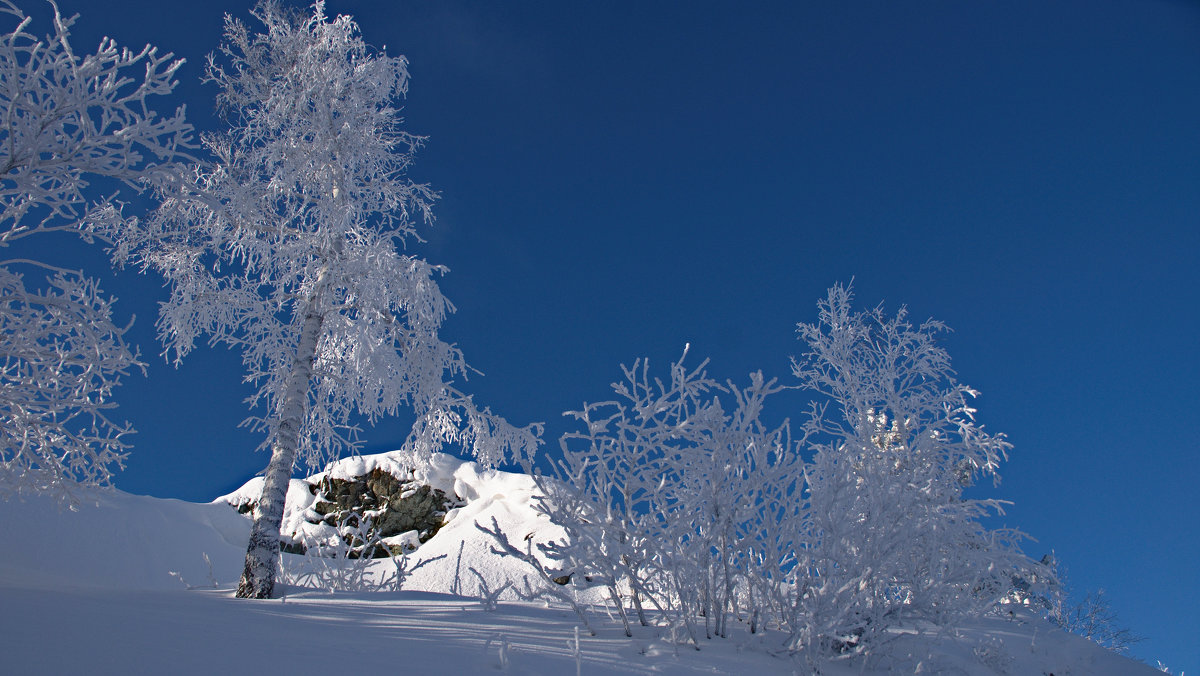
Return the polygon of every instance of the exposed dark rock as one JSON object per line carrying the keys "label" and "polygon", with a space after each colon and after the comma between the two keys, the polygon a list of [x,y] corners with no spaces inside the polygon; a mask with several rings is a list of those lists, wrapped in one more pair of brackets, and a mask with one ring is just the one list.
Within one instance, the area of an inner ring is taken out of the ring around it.
{"label": "exposed dark rock", "polygon": [[[317,485],[309,484],[309,490],[318,497],[311,509],[321,517],[319,521],[335,527],[343,525],[357,527],[365,512],[377,512],[367,520],[367,540],[387,538],[411,531],[417,531],[419,543],[424,543],[440,529],[447,510],[464,505],[460,498],[447,496],[443,491],[409,480],[400,479],[377,467],[367,474],[347,480],[324,477]],[[376,544],[368,556],[378,558],[406,553],[400,545]],[[280,548],[287,553],[303,554],[306,547],[283,534]],[[241,514],[251,514],[255,500],[231,505]],[[364,542],[346,542],[352,547],[351,558],[360,557]]]}
{"label": "exposed dark rock", "polygon": [[[390,537],[409,531],[418,531],[420,542],[424,543],[440,529],[446,511],[462,503],[447,496],[443,491],[411,481],[404,481],[378,468],[365,475],[350,480],[323,478],[317,487],[318,500],[313,506],[313,510],[322,516],[325,523],[336,525],[346,520],[351,525],[357,525],[357,518],[369,509],[381,512],[369,522],[369,535],[380,538]],[[372,555],[377,557],[396,554],[378,546]]]}

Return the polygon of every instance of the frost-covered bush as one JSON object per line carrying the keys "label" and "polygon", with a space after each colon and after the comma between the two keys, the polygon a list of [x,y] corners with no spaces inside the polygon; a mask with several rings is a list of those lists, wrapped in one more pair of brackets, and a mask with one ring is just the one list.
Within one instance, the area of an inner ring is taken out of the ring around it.
{"label": "frost-covered bush", "polygon": [[1064,593],[1050,615],[1050,619],[1067,631],[1083,637],[1119,654],[1126,654],[1133,645],[1144,639],[1121,624],[1116,612],[1109,602],[1104,589],[1099,589],[1094,592],[1087,592],[1081,600],[1073,601],[1065,597],[1069,595]]}
{"label": "frost-covered bush", "polygon": [[1001,435],[991,435],[975,422],[970,402],[978,393],[955,381],[948,354],[935,341],[945,327],[934,320],[913,326],[903,309],[889,317],[880,309],[853,311],[851,289],[838,285],[819,304],[819,322],[799,325],[798,332],[808,351],[792,365],[802,385],[819,397],[804,428],[813,457],[806,470],[803,549],[798,552],[801,575],[792,626],[793,646],[813,656],[862,653],[895,625],[921,620],[945,627],[964,617],[980,614],[1003,600],[1015,577],[1031,565],[1016,546],[1022,535],[1012,530],[988,531],[979,519],[1003,508],[999,500],[965,498],[964,489],[980,477],[994,477],[1010,446]]}
{"label": "frost-covered bush", "polygon": [[396,591],[400,589],[403,571],[403,567],[396,563],[393,570],[374,565],[374,558],[369,554],[380,544],[377,538],[372,538],[367,518],[355,517],[344,517],[336,527],[334,537],[324,538],[302,535],[296,544],[303,554],[280,553],[279,581],[291,586],[313,588],[330,592],[359,592]]}
{"label": "frost-covered bush", "polygon": [[291,586],[312,588],[330,592],[366,592],[399,591],[410,574],[418,568],[445,557],[441,556],[424,560],[416,566],[410,568],[406,549],[395,555],[373,525],[380,512],[372,510],[365,510],[361,513],[349,513],[342,516],[335,526],[298,534],[295,544],[302,554],[280,554],[279,571],[280,581]]}
{"label": "frost-covered bush", "polygon": [[637,361],[614,386],[615,398],[569,413],[583,429],[563,436],[556,480],[541,479],[544,512],[568,534],[564,540],[541,547],[556,567],[545,575],[582,576],[606,587],[624,620],[632,609],[644,623],[648,607],[696,642],[702,622],[705,636],[725,635],[732,619],[785,632],[788,647],[815,666],[827,659],[865,654],[902,624],[919,622],[944,627],[1013,599],[1015,579],[1027,580],[1025,594],[1040,593],[1054,573],[1021,555],[1018,531],[985,529],[979,519],[1002,508],[1000,501],[966,498],[963,490],[981,477],[994,477],[1010,446],[1001,435],[988,434],[974,420],[969,401],[976,393],[955,381],[947,353],[935,342],[941,323],[910,324],[903,310],[890,318],[880,310],[854,312],[850,289],[836,285],[819,305],[819,322],[798,326],[808,351],[792,365],[800,385],[817,396],[797,441],[790,440],[788,427],[763,424],[764,403],[783,387],[755,372],[745,387],[709,378],[705,364],[686,369],[683,359],[671,366],[669,380],[652,377],[645,361]]}
{"label": "frost-covered bush", "polygon": [[671,366],[669,381],[653,378],[645,359],[623,368],[624,380],[613,385],[616,398],[569,413],[584,429],[562,436],[558,481],[541,480],[544,513],[567,532],[565,541],[544,547],[547,556],[559,563],[562,574],[584,576],[607,587],[628,631],[627,611],[633,611],[644,625],[648,606],[696,640],[701,617],[705,636],[725,635],[730,617],[759,617],[770,613],[769,606],[792,558],[802,467],[790,444],[786,424],[771,429],[760,420],[764,401],[781,387],[755,372],[746,387],[715,381],[706,374],[706,362],[689,369],[682,358]]}

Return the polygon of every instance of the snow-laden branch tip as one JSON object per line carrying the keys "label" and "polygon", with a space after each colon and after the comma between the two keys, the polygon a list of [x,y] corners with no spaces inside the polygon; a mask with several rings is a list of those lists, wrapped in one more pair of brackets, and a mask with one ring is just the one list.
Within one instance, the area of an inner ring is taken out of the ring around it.
{"label": "snow-laden branch tip", "polygon": [[160,117],[149,106],[149,98],[167,95],[174,89],[176,72],[183,62],[148,45],[137,52],[118,47],[114,40],[105,38],[93,53],[77,54],[69,43],[70,31],[78,16],[63,17],[54,4],[54,32],[40,39],[29,32],[33,21],[9,0],[0,1],[0,18],[14,21],[17,25],[0,38],[0,245],[34,232],[78,228],[89,209],[89,186],[94,178],[112,179],[139,188],[148,176],[165,169],[191,148],[191,128],[185,120],[182,106],[170,117]]}

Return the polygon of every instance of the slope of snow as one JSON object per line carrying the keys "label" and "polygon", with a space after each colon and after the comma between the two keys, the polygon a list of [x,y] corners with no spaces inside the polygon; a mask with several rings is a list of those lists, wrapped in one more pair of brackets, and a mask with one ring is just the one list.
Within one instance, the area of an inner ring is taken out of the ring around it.
{"label": "slope of snow", "polygon": [[182,589],[182,583],[170,572],[176,572],[191,584],[205,583],[211,575],[205,557],[211,562],[213,576],[222,581],[236,580],[241,573],[251,522],[224,504],[197,504],[175,500],[132,495],[116,490],[99,491],[73,511],[60,510],[56,502],[37,497],[0,503],[4,546],[0,551],[0,583],[14,586],[71,587],[100,587],[112,589]]}
{"label": "slope of snow", "polygon": [[[577,618],[566,610],[521,603],[502,604],[493,613],[467,598],[418,592],[333,595],[309,592],[291,595],[282,600],[252,601],[233,599],[231,590],[186,591],[0,587],[0,649],[6,674],[97,674],[164,673],[190,675],[269,673],[305,674],[406,672],[448,674],[504,673],[555,676],[566,674],[686,674],[782,676],[807,673],[806,667],[780,652],[777,637],[735,632],[730,638],[703,641],[701,650],[672,644],[660,631],[635,627],[635,638],[625,639],[618,623],[599,612],[593,620],[598,636],[579,632],[579,665],[573,655]],[[1155,670],[1109,652],[1081,638],[1036,623],[989,620],[961,630],[958,637],[907,637],[892,644],[888,654],[865,664],[836,664],[823,669],[827,676],[909,673],[972,675],[1155,676]]]}
{"label": "slope of snow", "polygon": [[[0,671],[7,674],[242,673],[328,674],[343,671],[417,670],[434,673],[593,674],[803,674],[808,668],[784,653],[778,634],[750,634],[737,624],[730,638],[703,641],[700,650],[673,642],[666,629],[635,627],[635,638],[625,639],[618,620],[600,603],[588,615],[597,637],[580,631],[578,658],[573,648],[578,618],[564,607],[509,601],[490,612],[474,598],[479,581],[467,570],[474,566],[493,586],[506,576],[527,574],[524,565],[490,553],[490,542],[473,524],[495,517],[516,542],[554,537],[557,531],[530,508],[535,486],[529,477],[482,469],[442,456],[418,472],[422,479],[465,498],[467,504],[412,558],[422,562],[446,555],[413,574],[402,592],[332,594],[291,588],[284,599],[252,601],[231,598],[241,567],[250,521],[223,502],[196,504],[107,491],[73,511],[59,511],[53,502],[36,499],[2,504],[0,568]],[[1151,676],[1159,672],[1029,617],[987,618],[940,635],[902,631],[870,660],[831,665],[822,672],[831,675],[906,673],[993,675]],[[354,476],[403,458],[388,454],[352,460],[328,470]],[[296,486],[296,510],[311,496],[306,484]],[[210,583],[206,554],[219,588],[187,589]]]}
{"label": "slope of snow", "polygon": [[[477,528],[477,523],[490,528],[494,519],[511,541],[521,547],[561,538],[564,533],[532,508],[536,487],[529,476],[479,468],[474,462],[460,464],[453,473],[453,491],[468,504],[447,515],[449,520],[435,536],[412,555],[413,565],[420,564],[406,583],[406,588],[473,595],[483,586],[496,590],[507,580],[523,589],[522,579],[528,578],[535,588],[542,583],[527,564],[494,554],[492,550],[496,545],[492,538]],[[505,592],[501,598],[514,599],[512,592]]]}

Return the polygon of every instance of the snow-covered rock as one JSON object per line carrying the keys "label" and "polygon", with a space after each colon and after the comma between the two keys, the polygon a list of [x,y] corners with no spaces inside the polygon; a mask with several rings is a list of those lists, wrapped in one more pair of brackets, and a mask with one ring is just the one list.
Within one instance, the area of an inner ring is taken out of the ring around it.
{"label": "snow-covered rock", "polygon": [[[417,533],[418,545],[436,534],[447,511],[460,505],[459,501],[447,495],[444,490],[426,485],[414,477],[411,472],[384,463],[385,467],[375,466],[359,476],[336,476],[326,472],[302,480],[294,478],[289,486],[281,532],[286,551],[302,554],[307,546],[336,544],[339,526],[348,525],[365,530],[369,536],[387,540],[411,531]],[[216,500],[231,504],[241,513],[248,515],[261,494],[262,478],[257,478],[232,493]],[[380,547],[370,555],[383,556],[389,554],[387,549]]]}
{"label": "snow-covered rock", "polygon": [[[395,545],[394,551],[407,553],[410,575],[403,585],[405,589],[472,595],[482,588],[496,589],[509,581],[521,589],[525,578],[533,588],[543,583],[526,563],[493,554],[494,540],[477,529],[476,523],[490,527],[494,518],[505,534],[522,548],[562,537],[563,533],[533,508],[538,491],[532,476],[490,469],[440,453],[428,457],[397,451],[346,458],[330,464],[325,470],[304,479],[293,479],[288,491],[281,534],[291,543],[323,541],[338,537],[329,517],[337,514],[328,507],[340,498],[340,509],[381,509],[377,522],[387,521],[394,510],[410,502],[424,506],[425,511],[414,521],[422,527],[412,529],[410,521],[396,519],[400,525],[380,533],[386,545]],[[262,478],[255,478],[230,494],[219,497],[214,502],[228,504],[249,517],[249,508],[261,492]],[[514,599],[516,594],[509,589],[501,598]],[[335,486],[341,491],[338,496],[328,495]],[[383,502],[395,503],[382,511]]]}

